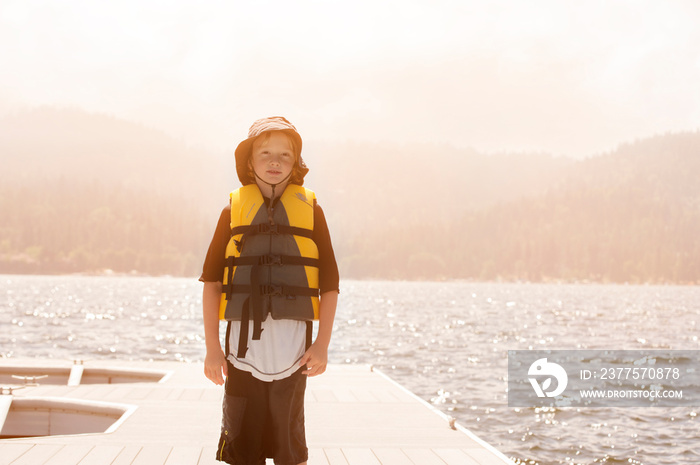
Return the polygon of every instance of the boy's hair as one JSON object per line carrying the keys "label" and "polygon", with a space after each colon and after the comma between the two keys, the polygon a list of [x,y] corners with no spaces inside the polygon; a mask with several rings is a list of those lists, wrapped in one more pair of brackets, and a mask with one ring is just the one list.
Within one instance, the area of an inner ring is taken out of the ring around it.
{"label": "boy's hair", "polygon": [[255,121],[249,130],[248,137],[238,145],[235,151],[236,168],[239,179],[242,185],[246,185],[255,183],[255,176],[250,166],[249,162],[252,151],[252,146],[255,140],[263,136],[270,138],[268,133],[274,131],[279,131],[284,133],[289,139],[294,150],[296,161],[289,182],[294,184],[303,185],[304,177],[309,171],[301,156],[302,144],[302,139],[296,129],[289,121],[282,117],[277,116],[265,118]]}

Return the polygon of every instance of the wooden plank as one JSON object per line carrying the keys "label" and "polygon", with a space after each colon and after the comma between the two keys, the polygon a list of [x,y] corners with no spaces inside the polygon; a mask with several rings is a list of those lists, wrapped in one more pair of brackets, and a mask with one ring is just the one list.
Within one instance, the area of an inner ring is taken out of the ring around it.
{"label": "wooden plank", "polygon": [[64,445],[56,445],[38,444],[12,462],[12,465],[39,465],[45,463],[61,449]]}
{"label": "wooden plank", "polygon": [[461,449],[466,453],[472,458],[479,464],[498,463],[503,461],[499,459],[495,453],[485,448],[470,448],[468,449]]}
{"label": "wooden plank", "polygon": [[341,388],[334,391],[335,396],[338,402],[348,403],[352,403],[357,402],[356,398],[350,390],[345,388]]}
{"label": "wooden plank", "polygon": [[0,442],[0,465],[8,465],[25,453],[35,446],[32,444],[26,444],[6,443]]}
{"label": "wooden plank", "polygon": [[82,384],[73,388],[76,390],[72,393],[74,397],[82,398],[86,398],[94,395],[94,393],[98,391],[101,387],[101,385],[94,384],[92,385],[86,385]]}
{"label": "wooden plank", "polygon": [[109,395],[111,399],[127,399],[130,393],[133,389],[130,385],[126,385],[124,386],[120,386],[110,393]]}
{"label": "wooden plank", "polygon": [[351,389],[350,391],[355,399],[356,401],[364,403],[377,403],[378,399],[372,393],[372,392],[365,389]]}
{"label": "wooden plank", "polygon": [[52,463],[63,465],[75,465],[82,464],[82,461],[93,447],[87,444],[76,444],[74,445],[66,445],[50,458],[50,463]]}
{"label": "wooden plank", "polygon": [[58,393],[63,393],[65,387],[63,386],[49,385],[42,385],[40,386],[39,386],[41,390],[41,395],[46,396],[52,396],[57,394]]}
{"label": "wooden plank", "polygon": [[173,389],[163,387],[159,387],[155,389],[152,389],[148,395],[145,399],[149,400],[162,401],[166,400],[171,393]]}
{"label": "wooden plank", "polygon": [[324,452],[322,448],[309,448],[308,454],[309,454],[308,462],[314,465],[329,465],[329,463]]}
{"label": "wooden plank", "polygon": [[[100,400],[107,401],[119,387],[118,385],[93,385],[94,389],[89,392],[89,396]],[[118,398],[121,400],[121,397]]]}
{"label": "wooden plank", "polygon": [[348,462],[343,452],[340,448],[324,448],[325,455],[330,465],[348,465]]}
{"label": "wooden plank", "polygon": [[338,402],[338,399],[333,391],[329,389],[314,389],[314,395],[318,402]]}
{"label": "wooden plank", "polygon": [[200,400],[201,396],[202,396],[203,390],[198,388],[185,388],[178,400],[188,400],[195,401]]}
{"label": "wooden plank", "polygon": [[42,396],[49,395],[49,394],[55,387],[56,386],[46,385],[39,385],[35,386],[30,386],[31,390],[32,396]]}
{"label": "wooden plank", "polygon": [[445,462],[449,465],[479,465],[479,463],[472,458],[467,455],[467,453],[460,449],[452,448],[441,448],[437,449],[434,449],[434,452]]}
{"label": "wooden plank", "polygon": [[132,462],[131,465],[164,465],[172,449],[170,446],[162,445],[153,445],[149,444],[144,446]]}
{"label": "wooden plank", "polygon": [[435,453],[431,449],[423,448],[404,448],[403,450],[406,454],[414,463],[424,465],[445,465],[445,462]]}
{"label": "wooden plank", "polygon": [[415,465],[415,463],[404,453],[402,449],[398,448],[373,448],[372,450],[375,455],[381,463],[383,465]]}
{"label": "wooden plank", "polygon": [[75,392],[79,391],[81,389],[80,386],[58,386],[58,389],[60,389],[61,395],[65,396],[74,397]]}
{"label": "wooden plank", "polygon": [[224,392],[223,389],[205,389],[199,400],[206,401],[211,401],[220,402],[223,400],[223,396]]}
{"label": "wooden plank", "polygon": [[74,364],[71,368],[67,384],[69,386],[77,386],[81,384],[81,380],[84,372],[84,365]]}
{"label": "wooden plank", "polygon": [[121,452],[124,446],[110,445],[97,445],[89,451],[89,452],[80,463],[80,465],[100,465],[111,464]]}
{"label": "wooden plank", "polygon": [[131,465],[136,457],[140,452],[143,447],[135,445],[131,445],[123,448],[111,465]]}
{"label": "wooden plank", "polygon": [[349,465],[381,465],[381,464],[370,448],[343,448],[342,450]]}
{"label": "wooden plank", "polygon": [[147,398],[150,393],[154,388],[146,387],[139,386],[131,391],[126,399],[132,401],[143,400]]}
{"label": "wooden plank", "polygon": [[12,403],[13,396],[9,394],[2,394],[0,397],[0,432],[2,431],[4,424],[9,413],[10,407]]}
{"label": "wooden plank", "polygon": [[217,460],[215,454],[215,449],[210,447],[206,447],[202,449],[202,452],[196,465],[221,465],[224,463]]}
{"label": "wooden plank", "polygon": [[171,391],[166,398],[169,400],[179,400],[185,389],[181,388],[177,388],[172,390]]}
{"label": "wooden plank", "polygon": [[202,448],[198,446],[175,446],[170,453],[165,462],[165,465],[197,465],[202,454]]}
{"label": "wooden plank", "polygon": [[386,390],[371,390],[372,394],[381,402],[386,403],[396,403],[400,402],[399,398],[390,391]]}
{"label": "wooden plank", "polygon": [[197,465],[222,465],[223,462],[216,460],[216,453],[215,448],[209,447],[204,447],[200,456]]}
{"label": "wooden plank", "polygon": [[317,402],[318,401],[315,395],[314,394],[314,390],[309,388],[307,384],[307,388],[305,392],[305,403]]}

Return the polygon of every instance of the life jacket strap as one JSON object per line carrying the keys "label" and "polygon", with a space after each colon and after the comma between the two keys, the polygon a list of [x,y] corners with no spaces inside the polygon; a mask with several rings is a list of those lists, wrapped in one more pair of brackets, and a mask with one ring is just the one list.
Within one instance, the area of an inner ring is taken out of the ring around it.
{"label": "life jacket strap", "polygon": [[231,237],[240,234],[246,235],[269,234],[286,234],[305,237],[312,238],[313,234],[313,230],[309,229],[286,225],[263,223],[251,225],[242,225],[236,226],[231,229]]}
{"label": "life jacket strap", "polygon": [[318,267],[320,261],[316,258],[281,255],[260,255],[258,256],[229,257],[225,260],[225,264],[231,271],[234,266],[251,266],[260,265],[265,266],[280,265],[292,265]]}
{"label": "life jacket strap", "polygon": [[[240,329],[239,336],[239,342],[236,357],[239,358],[245,358],[248,348],[247,344],[248,340],[249,327],[250,307],[250,299],[245,299],[242,310],[242,316]],[[229,334],[227,334],[227,342],[229,337]]]}
{"label": "life jacket strap", "polygon": [[262,332],[263,308],[263,296],[274,295],[262,292],[269,286],[260,284],[260,273],[263,269],[258,265],[251,267],[251,285],[250,300],[252,304],[253,330],[252,340],[259,340]]}
{"label": "life jacket strap", "polygon": [[[317,288],[313,288],[298,286],[265,285],[258,285],[260,295],[265,296],[275,296],[279,295],[294,296],[303,296],[318,297],[321,291]],[[254,287],[251,285],[231,285],[231,292],[235,294],[252,294]]]}
{"label": "life jacket strap", "polygon": [[223,286],[223,289],[226,293],[226,300],[231,300],[232,294],[233,271],[234,270],[233,266],[228,266],[227,271],[227,284]]}
{"label": "life jacket strap", "polygon": [[227,358],[230,353],[230,341],[231,325],[231,321],[228,321],[227,324],[226,332],[225,345],[225,355]]}
{"label": "life jacket strap", "polygon": [[244,225],[236,226],[231,229],[231,237],[238,235],[242,235],[239,240],[234,240],[234,242],[239,253],[240,253],[247,237],[252,235],[265,234],[272,235],[283,234],[305,237],[313,240],[313,230],[293,226],[263,223],[252,225]]}
{"label": "life jacket strap", "polygon": [[307,321],[306,324],[306,335],[305,350],[309,349],[312,343],[313,327],[313,322],[311,321]]}
{"label": "life jacket strap", "polygon": [[[262,256],[228,257],[225,261],[228,277],[227,284],[223,285],[223,291],[226,295],[226,299],[230,301],[234,293],[240,293],[252,295],[254,285],[233,285],[233,270],[235,266],[251,266],[257,270],[251,270],[251,276],[258,276],[260,266],[289,265],[318,267],[320,261],[315,258],[306,257],[271,255],[262,255]],[[317,297],[321,294],[318,288],[310,288],[294,286],[285,286],[265,285],[260,287],[260,295],[292,295]]]}

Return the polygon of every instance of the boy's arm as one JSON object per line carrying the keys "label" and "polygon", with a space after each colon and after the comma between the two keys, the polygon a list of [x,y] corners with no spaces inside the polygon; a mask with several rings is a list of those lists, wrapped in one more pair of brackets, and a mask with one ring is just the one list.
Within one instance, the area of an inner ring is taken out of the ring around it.
{"label": "boy's arm", "polygon": [[206,350],[206,355],[204,365],[204,370],[205,376],[217,385],[222,385],[224,382],[224,376],[227,376],[227,367],[225,354],[223,352],[219,338],[219,305],[222,289],[222,282],[204,282],[203,297],[203,316]]}
{"label": "boy's arm", "polygon": [[328,357],[327,353],[331,338],[338,298],[338,291],[334,291],[322,293],[320,297],[319,316],[319,329],[316,339],[311,346],[305,353],[299,363],[300,366],[307,365],[307,369],[301,372],[309,376],[314,376],[322,374],[326,369]]}

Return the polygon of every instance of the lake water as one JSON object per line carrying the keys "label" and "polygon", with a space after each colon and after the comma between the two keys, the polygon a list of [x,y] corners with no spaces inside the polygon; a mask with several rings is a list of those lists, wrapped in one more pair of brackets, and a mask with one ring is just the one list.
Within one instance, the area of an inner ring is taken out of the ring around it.
{"label": "lake water", "polygon": [[[343,281],[329,362],[374,365],[518,462],[529,464],[605,464],[687,465],[700,463],[700,425],[696,416],[700,407],[676,408],[600,408],[562,409],[508,408],[506,395],[507,351],[526,349],[655,349],[699,350],[698,323],[700,312],[700,286],[658,286],[403,282]],[[201,316],[201,284],[194,279],[164,278],[53,276],[0,276],[0,357],[30,357],[95,360],[102,358],[201,362],[205,356]]]}

